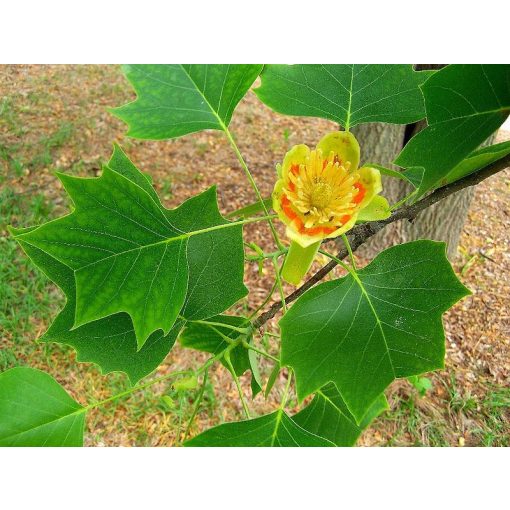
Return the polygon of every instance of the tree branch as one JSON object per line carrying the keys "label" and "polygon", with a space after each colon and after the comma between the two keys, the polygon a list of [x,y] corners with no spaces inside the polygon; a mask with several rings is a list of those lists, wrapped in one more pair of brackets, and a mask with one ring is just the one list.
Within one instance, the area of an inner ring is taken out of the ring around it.
{"label": "tree branch", "polygon": [[[399,208],[387,219],[380,221],[368,222],[357,226],[347,235],[353,252],[374,235],[391,223],[406,219],[412,222],[420,212],[451,195],[463,189],[475,185],[510,166],[510,154],[503,158],[457,181],[440,188],[412,205]],[[330,261],[310,278],[300,287],[286,297],[284,302],[287,304],[295,300],[326,276],[338,263]],[[269,320],[275,316],[282,307],[282,301],[277,301],[269,309],[258,316],[253,323],[254,328],[259,328]],[[339,259],[343,259],[349,254],[344,246],[335,256]]]}

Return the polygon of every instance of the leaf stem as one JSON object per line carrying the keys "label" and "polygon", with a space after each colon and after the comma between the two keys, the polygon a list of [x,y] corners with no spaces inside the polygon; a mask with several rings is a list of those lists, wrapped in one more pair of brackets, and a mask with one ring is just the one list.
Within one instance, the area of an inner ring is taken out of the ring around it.
{"label": "leaf stem", "polygon": [[263,350],[259,349],[246,341],[247,340],[243,340],[242,345],[246,348],[252,350],[257,353],[267,358],[279,363],[280,361],[279,359]]}
{"label": "leaf stem", "polygon": [[348,251],[352,266],[355,271],[357,268],[352,249],[351,248],[349,241],[346,235],[344,234],[342,234],[342,238],[346,247],[347,251]]}
{"label": "leaf stem", "polygon": [[275,277],[278,288],[279,289],[280,297],[282,305],[283,313],[285,314],[287,310],[287,309],[285,301],[285,297],[281,276],[281,269],[278,265],[277,257],[275,255],[272,259],[273,264],[275,271]]}
{"label": "leaf stem", "polygon": [[225,323],[211,321],[203,320],[191,320],[187,322],[201,324],[209,326],[215,326],[223,328],[232,330],[238,332],[242,334],[249,334],[251,331],[251,327],[244,328],[238,327]]}
{"label": "leaf stem", "polygon": [[195,371],[191,370],[184,370],[182,371],[177,371],[160,377],[143,384],[134,386],[124,391],[114,395],[106,399],[88,404],[88,405],[83,408],[83,413],[91,409],[102,406],[108,403],[124,397],[129,395],[135,392],[145,389],[156,384],[181,375],[191,374]]}
{"label": "leaf stem", "polygon": [[415,189],[415,190],[410,193],[403,198],[399,201],[392,205],[389,209],[391,211],[392,211],[399,208],[400,206],[404,204],[416,194],[418,190]]}
{"label": "leaf stem", "polygon": [[292,379],[293,375],[293,371],[289,368],[287,381],[282,398],[280,406],[280,410],[283,411],[287,402]]}
{"label": "leaf stem", "polygon": [[271,442],[271,446],[273,446],[275,441],[276,437],[281,421],[288,395],[292,378],[292,369],[289,368],[287,381],[282,398],[280,405],[277,412],[277,416],[274,429],[272,435]]}
{"label": "leaf stem", "polygon": [[226,350],[225,353],[224,358],[228,366],[235,383],[245,413],[248,419],[252,418],[251,417],[239,380],[231,361],[230,356],[230,351]]}
{"label": "leaf stem", "polygon": [[211,357],[201,366],[195,370],[188,370],[176,371],[154,379],[147,382],[147,383],[136,385],[124,391],[111,396],[103,400],[90,403],[73,413],[71,414],[80,414],[130,395],[135,392],[143,390],[156,384],[176,377],[180,375],[186,375],[191,374],[198,375],[207,370],[215,362],[227,355],[242,342],[243,338],[241,335],[239,338],[234,340],[221,352]]}
{"label": "leaf stem", "polygon": [[278,258],[282,255],[286,253],[287,253],[288,250],[284,249],[285,250],[281,250],[269,253],[263,253],[259,255],[255,256],[256,255],[247,255],[246,254],[245,259],[249,261],[253,261],[264,260],[270,258]]}
{"label": "leaf stem", "polygon": [[265,307],[266,305],[271,299],[278,284],[277,280],[275,278],[275,280],[272,287],[264,300],[257,308],[249,317],[250,322],[258,313],[259,313],[261,309]]}
{"label": "leaf stem", "polygon": [[203,398],[208,377],[208,370],[206,370],[204,374],[200,390],[195,401],[195,404],[193,412],[188,422],[184,435],[184,440],[186,440],[194,420],[198,413],[200,405],[201,405]]}
{"label": "leaf stem", "polygon": [[355,269],[351,268],[340,259],[330,253],[323,250],[319,250],[319,252],[332,260],[333,260],[342,267],[350,274],[357,277],[357,275]]}
{"label": "leaf stem", "polygon": [[[221,121],[222,127],[229,142],[234,151],[241,166],[253,189],[259,201],[266,216],[270,215],[263,198],[253,177],[232,135],[227,126]],[[283,247],[281,242],[271,219],[267,220],[277,247],[282,251]]]}

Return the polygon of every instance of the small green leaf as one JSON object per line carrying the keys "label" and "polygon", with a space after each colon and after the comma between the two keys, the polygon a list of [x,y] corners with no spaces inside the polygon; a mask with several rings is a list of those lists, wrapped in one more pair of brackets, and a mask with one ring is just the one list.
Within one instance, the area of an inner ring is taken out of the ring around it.
{"label": "small green leaf", "polygon": [[423,170],[423,176],[419,188],[420,197],[429,190],[441,185],[442,181],[474,150],[492,133],[501,125],[510,113],[510,65],[485,65],[450,65],[437,72],[422,86],[427,114],[428,127],[421,131],[409,141],[395,161],[397,165],[414,171]]}
{"label": "small green leaf", "polygon": [[206,129],[224,130],[231,120],[234,109],[247,92],[262,69],[261,65],[222,65],[211,64],[189,65],[173,64],[169,65],[124,65],[123,71],[137,93],[137,100],[110,111],[129,125],[128,135],[136,138],[157,140],[174,138]]}
{"label": "small green leaf", "polygon": [[[180,344],[184,347],[198,350],[216,355],[225,350],[229,344],[227,338],[233,341],[240,337],[240,333],[227,327],[222,327],[217,325],[223,323],[239,328],[245,327],[249,324],[249,320],[243,317],[222,315],[209,318],[209,322],[217,324],[209,324],[189,322],[179,337]],[[256,363],[256,358],[250,355],[249,349],[240,344],[230,352],[230,360],[234,368],[235,373],[238,377],[249,370],[252,374],[251,383],[252,392],[254,398],[261,390],[260,381],[260,377]],[[222,357],[220,362],[228,369],[228,365]],[[246,341],[250,343],[252,339],[251,333]]]}
{"label": "small green leaf", "polygon": [[372,167],[378,169],[382,175],[393,177],[407,182],[414,185],[414,181],[409,178],[406,172],[399,171],[387,168],[378,164],[371,163],[367,163],[363,165],[365,166]]}
{"label": "small green leaf", "polygon": [[281,369],[280,363],[276,363],[273,368],[268,379],[265,390],[264,395],[266,399],[271,391],[277,379],[279,373]]}
{"label": "small green leaf", "polygon": [[426,377],[415,376],[411,376],[407,378],[407,379],[419,393],[423,397],[426,393],[426,392],[432,389],[432,383],[430,379]]}
{"label": "small green leaf", "polygon": [[305,447],[334,446],[334,444],[326,439],[315,435],[305,430],[298,425],[283,411],[277,411],[267,415],[254,419],[238,422],[226,423],[208,430],[192,439],[185,442],[185,446],[234,447],[253,447],[257,446],[272,447]]}
{"label": "small green leaf", "polygon": [[176,408],[176,404],[174,400],[168,395],[163,395],[161,398],[161,399],[165,405],[169,410],[173,410]]}
{"label": "small green leaf", "polygon": [[277,112],[290,115],[318,117],[332,120],[340,124],[347,130],[360,123],[381,122],[400,124],[412,123],[424,118],[425,114],[422,95],[418,87],[434,72],[428,71],[415,72],[411,65],[359,65],[355,64],[329,65],[266,65],[261,75],[262,85],[254,91],[262,101]]}
{"label": "small green leaf", "polygon": [[369,409],[359,425],[356,422],[334,384],[330,383],[318,391],[309,405],[291,418],[303,428],[314,434],[332,441],[337,446],[353,446],[365,428],[369,426],[372,421],[383,412],[389,409],[388,403],[383,393],[376,399]]}
{"label": "small green leaf", "polygon": [[219,215],[214,187],[188,200],[175,210],[165,209],[154,194],[148,181],[119,149],[112,158],[113,168],[105,167],[101,177],[90,179],[60,176],[75,205],[72,213],[25,233],[17,235],[17,239],[38,248],[67,266],[73,271],[76,284],[75,328],[120,312],[127,312],[132,319],[139,350],[155,331],[162,330],[165,336],[169,333],[180,311],[187,318],[202,318],[222,312],[248,292],[243,283],[244,265],[244,252],[242,242],[242,226],[227,222]]}
{"label": "small green leaf", "polygon": [[300,400],[318,390],[329,382],[334,382],[357,423],[361,421],[373,403],[394,379],[422,373],[443,367],[445,350],[442,314],[456,302],[470,293],[457,278],[446,256],[444,243],[420,240],[392,247],[379,254],[370,264],[357,272],[356,278],[351,275],[318,285],[301,296],[281,320],[282,365],[292,366],[295,372],[297,392]]}
{"label": "small green leaf", "polygon": [[186,391],[196,389],[198,386],[198,378],[194,375],[192,376],[180,379],[174,382],[173,387],[176,391]]}
{"label": "small green leaf", "polygon": [[0,446],[83,446],[83,440],[84,420],[86,409],[72,399],[64,389],[49,375],[39,370],[25,367],[15,367],[0,374]]}

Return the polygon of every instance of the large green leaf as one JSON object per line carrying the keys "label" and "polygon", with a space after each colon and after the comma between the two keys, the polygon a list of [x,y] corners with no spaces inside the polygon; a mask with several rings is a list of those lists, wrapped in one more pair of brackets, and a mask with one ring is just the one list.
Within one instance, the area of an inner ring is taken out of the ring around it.
{"label": "large green leaf", "polygon": [[394,162],[403,168],[423,170],[423,175],[419,189],[420,195],[433,188],[439,186],[452,170],[502,124],[510,112],[510,65],[450,65],[434,74],[422,87],[429,126],[413,137]]}
{"label": "large green leaf", "polygon": [[0,446],[82,446],[83,442],[84,417],[86,409],[72,399],[64,389],[49,375],[39,370],[25,367],[15,367],[0,374]]}
{"label": "large green leaf", "polygon": [[185,446],[240,447],[253,447],[257,446],[270,447],[304,447],[335,446],[329,440],[315,435],[298,426],[284,411],[277,411],[267,415],[249,420],[222,424],[206,431],[185,443]]}
{"label": "large green leaf", "polygon": [[280,321],[282,336],[281,363],[295,369],[298,396],[300,400],[318,390],[329,382],[334,382],[356,422],[360,423],[375,400],[394,379],[422,373],[443,367],[445,348],[441,316],[449,307],[470,292],[459,282],[445,254],[445,244],[432,241],[415,241],[390,248],[381,253],[366,267],[358,271],[356,278],[351,275],[318,285],[301,296]]}
{"label": "large green leaf", "polygon": [[[127,314],[120,313],[95,321],[73,329],[75,304],[76,303],[74,274],[70,268],[38,248],[19,239],[20,245],[33,262],[56,284],[62,289],[66,296],[66,305],[40,340],[44,342],[56,342],[70,345],[76,350],[78,362],[93,362],[99,366],[103,374],[118,371],[125,372],[133,384],[153,371],[164,359],[174,344],[183,322],[178,319],[168,335],[164,336],[160,330],[153,333],[141,349],[137,351],[137,344],[132,322]],[[11,229],[15,235],[33,229]]]}
{"label": "large green leaf", "polygon": [[[249,320],[243,317],[222,315],[218,315],[209,319],[210,324],[198,323],[188,323],[179,337],[179,342],[183,347],[190,348],[216,355],[223,351],[228,347],[229,343],[225,337],[235,341],[241,334],[240,332],[224,327],[218,324],[227,324],[239,328],[245,327],[249,324]],[[239,376],[249,370],[252,374],[251,379],[251,385],[252,391],[254,398],[261,390],[260,382],[258,379],[258,373],[255,359],[250,355],[251,351],[246,348],[241,343],[230,352],[230,359],[236,375]],[[223,358],[219,361],[229,370],[227,362]],[[246,339],[249,344],[252,339],[251,333]]]}
{"label": "large green leaf", "polygon": [[369,409],[359,425],[348,409],[342,397],[334,384],[330,383],[317,391],[311,403],[291,418],[299,425],[313,434],[329,439],[337,446],[353,446],[363,431],[376,417],[389,408],[387,401],[383,393],[376,399]]}
{"label": "large green leaf", "polygon": [[200,318],[220,313],[246,294],[247,290],[243,283],[243,264],[242,225],[228,222],[219,215],[214,188],[190,199],[175,210],[166,210],[150,190],[150,183],[129,161],[125,155],[117,150],[112,159],[114,168],[105,167],[100,178],[87,179],[59,175],[74,203],[75,209],[71,214],[45,224],[29,232],[18,235],[18,239],[38,248],[67,266],[73,271],[76,285],[75,327],[121,312],[129,313],[133,322],[138,348],[142,347],[151,334],[161,329],[165,335],[169,333],[181,309],[187,318]]}
{"label": "large green leaf", "polygon": [[399,124],[412,123],[425,117],[423,99],[419,86],[434,72],[428,71],[415,72],[411,65],[359,65],[353,64],[331,65],[306,65],[266,65],[261,75],[262,85],[254,91],[262,101],[277,112],[290,115],[319,117],[336,121],[348,130],[357,124],[371,122],[383,122]]}
{"label": "large green leaf", "polygon": [[133,86],[137,94],[137,99],[133,102],[111,110],[113,114],[125,121],[129,126],[128,135],[136,138],[157,140],[177,137],[206,129],[224,130],[231,120],[234,109],[246,93],[262,69],[262,65],[214,65],[210,64],[194,65],[173,65],[129,65],[123,66],[124,73]]}

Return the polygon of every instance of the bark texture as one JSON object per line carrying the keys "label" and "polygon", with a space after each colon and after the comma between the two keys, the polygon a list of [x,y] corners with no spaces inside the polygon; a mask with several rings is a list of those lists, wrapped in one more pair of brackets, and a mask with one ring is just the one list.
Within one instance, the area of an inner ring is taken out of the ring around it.
{"label": "bark texture", "polygon": [[[359,142],[361,150],[361,164],[368,163],[376,163],[386,167],[398,170],[392,163],[404,146],[405,126],[376,123],[357,125],[352,131]],[[361,256],[371,258],[381,251],[389,246],[403,242],[401,224],[394,223],[374,236],[371,240],[360,248],[358,252]],[[383,194],[388,200],[391,205],[404,197],[411,190],[411,186],[398,179],[382,176],[383,186]]]}

